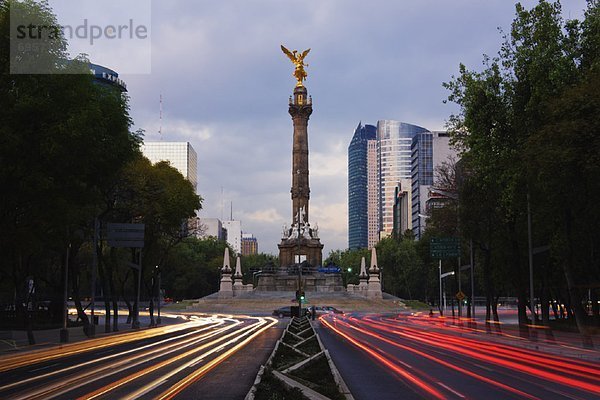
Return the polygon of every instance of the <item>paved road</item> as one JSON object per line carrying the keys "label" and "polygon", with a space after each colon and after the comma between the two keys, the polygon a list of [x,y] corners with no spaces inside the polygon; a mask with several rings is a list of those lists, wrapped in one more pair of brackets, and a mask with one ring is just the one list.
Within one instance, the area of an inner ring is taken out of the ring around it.
{"label": "paved road", "polygon": [[320,331],[323,340],[339,370],[356,399],[428,398],[435,399],[600,399],[600,369],[595,361],[584,361],[510,345],[506,340],[502,343],[485,339],[487,335],[469,327],[448,326],[436,323],[435,319],[405,315],[391,317],[381,316],[328,316],[322,317]]}
{"label": "paved road", "polygon": [[[229,393],[228,399],[243,398],[250,386],[263,358],[266,359],[276,339],[282,332],[278,329],[270,329],[278,323],[275,319],[256,317],[193,316],[185,323],[126,333],[30,352],[0,357],[0,398],[21,399],[93,399],[111,399],[118,398],[137,399],[203,398],[197,388],[205,380],[221,380],[223,372],[229,374],[229,380],[234,379],[231,361],[239,361],[240,366],[246,366],[246,375],[241,375],[240,384],[227,387],[220,393]],[[257,346],[255,359],[250,358],[244,347]]]}

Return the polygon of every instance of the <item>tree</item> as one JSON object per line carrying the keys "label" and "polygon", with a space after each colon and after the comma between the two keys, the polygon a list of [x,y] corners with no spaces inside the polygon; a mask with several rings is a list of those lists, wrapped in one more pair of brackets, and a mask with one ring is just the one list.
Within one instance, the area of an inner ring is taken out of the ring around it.
{"label": "tree", "polygon": [[[449,99],[461,107],[460,113],[450,118],[449,124],[454,140],[462,149],[462,159],[465,175],[460,189],[461,231],[477,241],[484,260],[484,279],[489,302],[492,275],[511,283],[519,298],[519,322],[523,327],[526,323],[527,286],[527,207],[531,205],[534,223],[534,243],[550,243],[553,259],[537,276],[541,276],[546,295],[553,264],[561,265],[568,285],[570,300],[580,331],[585,331],[578,279],[584,276],[582,265],[595,265],[586,255],[595,247],[577,244],[590,237],[577,238],[580,232],[588,231],[587,222],[596,215],[596,207],[579,199],[587,194],[592,177],[598,163],[593,154],[595,139],[592,133],[586,150],[574,136],[584,133],[573,130],[587,129],[597,133],[597,125],[591,122],[598,108],[591,95],[598,77],[593,75],[600,43],[598,1],[589,1],[584,22],[562,20],[560,2],[541,1],[529,11],[517,3],[515,19],[497,58],[490,60],[486,56],[484,72],[473,72],[460,65],[460,76],[445,85],[451,92]],[[574,185],[575,189],[567,197],[556,195],[562,189]],[[578,150],[584,150],[582,158],[589,156],[584,163],[572,156]],[[557,227],[548,222],[557,216],[563,218]],[[584,176],[573,173],[583,166]]]}
{"label": "tree", "polygon": [[22,1],[5,1],[0,4],[0,116],[0,184],[3,188],[0,198],[0,249],[3,255],[0,265],[0,281],[9,282],[4,293],[16,293],[16,305],[19,316],[31,331],[31,319],[23,305],[27,303],[26,281],[32,281],[34,286],[40,285],[36,293],[58,301],[56,297],[62,286],[61,280],[54,279],[64,263],[67,246],[82,243],[81,236],[91,236],[90,231],[101,202],[101,194],[114,180],[124,165],[132,159],[138,146],[138,138],[129,132],[131,122],[128,112],[127,98],[94,84],[86,58],[67,60],[65,38],[48,39],[38,47],[47,49],[37,55],[36,62],[47,70],[54,70],[55,74],[10,74],[10,67],[22,61],[22,55],[10,51],[10,15],[29,15],[46,26],[57,26],[56,19],[46,2]]}
{"label": "tree", "polygon": [[[107,201],[106,210],[102,217],[104,222],[133,222],[145,224],[145,233],[143,267],[145,274],[144,284],[150,303],[151,324],[153,320],[153,300],[158,290],[158,272],[164,271],[165,260],[172,248],[189,235],[186,229],[188,220],[195,216],[195,212],[201,208],[202,198],[195,194],[192,184],[167,162],[159,162],[153,165],[148,159],[139,154],[124,170],[115,187],[106,195]],[[113,266],[110,262],[103,263],[105,273],[104,280],[105,292],[115,292],[114,284],[112,280]],[[113,307],[116,316],[117,309],[116,304],[117,297],[113,294]],[[110,311],[108,301],[106,305],[108,315]]]}
{"label": "tree", "polygon": [[224,249],[229,247],[225,241],[220,241],[212,237],[205,239],[199,239],[190,237],[177,244],[167,256],[163,266],[163,282],[167,298],[171,297],[176,300],[200,298],[218,291],[220,276],[220,270],[222,266]]}

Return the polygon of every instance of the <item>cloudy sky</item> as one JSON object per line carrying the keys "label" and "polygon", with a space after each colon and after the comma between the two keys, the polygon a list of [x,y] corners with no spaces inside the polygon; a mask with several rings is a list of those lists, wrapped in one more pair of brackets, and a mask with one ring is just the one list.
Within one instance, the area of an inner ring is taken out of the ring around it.
{"label": "cloudy sky", "polygon": [[[295,84],[292,63],[281,53],[280,44],[299,51],[310,47],[307,87],[313,98],[313,113],[309,123],[311,204],[311,224],[318,223],[325,256],[333,249],[345,249],[347,245],[347,147],[358,122],[375,124],[380,119],[395,119],[433,129],[442,129],[448,117],[457,108],[442,101],[448,96],[441,83],[451,79],[461,62],[473,69],[480,69],[483,54],[496,55],[502,39],[499,27],[508,32],[514,15],[514,3],[509,0],[398,0],[394,1],[318,0],[295,1],[279,0],[237,0],[207,1],[185,0],[120,2],[119,19],[132,14],[138,21],[148,17],[152,39],[146,42],[152,56],[145,58],[125,47],[128,43],[111,42],[111,51],[100,51],[100,46],[86,50],[92,61],[111,68],[137,72],[121,74],[128,86],[135,128],[145,129],[147,141],[159,140],[159,96],[163,96],[162,141],[190,141],[198,154],[198,191],[204,199],[201,217],[228,217],[233,203],[233,217],[242,221],[243,230],[258,236],[260,251],[276,254],[283,224],[291,223],[290,185],[292,125],[286,104]],[[563,0],[564,17],[579,18],[585,6],[585,0]],[[62,0],[55,7],[59,20],[72,9]],[[105,14],[111,21],[119,18],[108,6],[89,15]],[[528,8],[537,2],[528,0],[521,2]]]}

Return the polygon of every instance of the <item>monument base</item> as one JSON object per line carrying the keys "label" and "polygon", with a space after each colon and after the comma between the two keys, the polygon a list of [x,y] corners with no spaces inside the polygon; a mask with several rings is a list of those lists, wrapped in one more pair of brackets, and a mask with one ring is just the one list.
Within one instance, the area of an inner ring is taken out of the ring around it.
{"label": "monument base", "polygon": [[[331,292],[345,292],[342,279],[341,274],[314,273],[302,275],[302,287],[305,292],[320,292],[324,293]],[[259,276],[258,284],[255,291],[271,291],[276,292],[280,291],[293,292],[298,289],[298,275],[288,273],[281,271],[281,272],[270,274],[263,274]]]}
{"label": "monument base", "polygon": [[279,253],[280,266],[284,268],[299,262],[296,257],[300,254],[300,263],[304,259],[313,267],[317,268],[322,266],[322,250],[324,246],[318,238],[302,238],[299,240],[296,238],[291,238],[289,239],[282,239],[281,243],[278,245]]}

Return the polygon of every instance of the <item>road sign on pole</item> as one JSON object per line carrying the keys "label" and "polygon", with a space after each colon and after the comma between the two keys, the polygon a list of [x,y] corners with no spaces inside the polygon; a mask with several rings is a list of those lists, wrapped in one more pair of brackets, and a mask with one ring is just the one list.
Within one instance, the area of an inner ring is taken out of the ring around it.
{"label": "road sign on pole", "polygon": [[144,248],[144,236],[145,224],[116,223],[107,223],[107,239],[109,246],[120,248]]}
{"label": "road sign on pole", "polygon": [[459,257],[460,253],[460,239],[455,237],[447,237],[443,238],[432,238],[430,244],[430,254],[432,258],[442,259]]}

